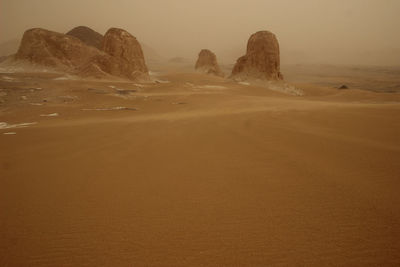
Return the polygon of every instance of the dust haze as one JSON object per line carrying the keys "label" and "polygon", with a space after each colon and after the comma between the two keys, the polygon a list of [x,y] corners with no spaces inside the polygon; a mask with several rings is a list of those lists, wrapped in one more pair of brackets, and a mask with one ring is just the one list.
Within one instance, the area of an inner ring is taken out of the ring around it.
{"label": "dust haze", "polygon": [[183,266],[400,266],[400,37],[398,33],[400,1],[342,0],[260,1],[194,0],[118,0],[0,0],[0,267],[40,266]]}
{"label": "dust haze", "polygon": [[251,0],[247,1],[227,0],[212,1],[176,0],[163,1],[159,0],[137,1],[120,0],[116,1],[98,0],[80,1],[76,0],[64,1],[42,0],[37,1],[25,0],[0,0],[0,43],[21,37],[24,31],[29,28],[38,27],[60,32],[66,32],[76,26],[83,25],[88,26],[103,34],[109,27],[120,27],[130,32],[142,42],[150,46],[164,58],[179,57],[194,59],[200,49],[207,48],[215,51],[222,63],[231,64],[245,51],[246,43],[250,33],[265,29],[276,33],[280,42],[283,64],[302,63],[318,63],[364,65],[398,65],[400,61],[400,37],[398,33],[400,2],[395,0],[349,0],[329,1],[309,0],[299,1],[289,0],[283,1]]}

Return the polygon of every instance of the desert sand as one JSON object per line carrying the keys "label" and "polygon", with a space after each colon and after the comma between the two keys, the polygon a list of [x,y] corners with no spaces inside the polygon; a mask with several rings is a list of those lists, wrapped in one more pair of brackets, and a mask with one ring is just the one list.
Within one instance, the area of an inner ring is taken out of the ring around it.
{"label": "desert sand", "polygon": [[[400,119],[400,95],[397,90],[385,92],[366,87],[364,83],[370,79],[370,70],[358,69],[359,76],[327,75],[298,66],[284,69],[285,79],[304,93],[300,96],[271,90],[264,87],[196,73],[191,66],[179,70],[158,66],[157,73],[152,72],[153,82],[138,83],[121,80],[91,81],[55,73],[0,73],[0,80],[0,196],[0,266],[333,266],[398,266],[400,262]],[[395,73],[390,78],[374,72],[394,88],[399,80]],[[334,88],[344,82],[351,85],[347,91]]]}

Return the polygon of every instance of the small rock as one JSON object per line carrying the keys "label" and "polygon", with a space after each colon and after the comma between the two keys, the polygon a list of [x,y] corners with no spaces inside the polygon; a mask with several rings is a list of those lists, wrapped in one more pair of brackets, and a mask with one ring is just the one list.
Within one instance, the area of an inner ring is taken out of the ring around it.
{"label": "small rock", "polygon": [[205,49],[201,50],[198,56],[198,59],[194,68],[198,71],[208,74],[212,74],[214,75],[223,77],[224,75],[219,66],[217,62],[217,58],[215,54],[209,50],[208,49]]}

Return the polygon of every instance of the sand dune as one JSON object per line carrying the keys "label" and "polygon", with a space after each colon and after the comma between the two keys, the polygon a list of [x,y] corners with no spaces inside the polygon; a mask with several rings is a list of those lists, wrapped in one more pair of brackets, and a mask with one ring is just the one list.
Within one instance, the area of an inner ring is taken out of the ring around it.
{"label": "sand dune", "polygon": [[[400,168],[400,95],[396,93],[379,93],[358,89],[340,90],[305,79],[294,85],[304,91],[304,96],[296,96],[252,84],[242,84],[216,77],[192,73],[173,73],[166,71],[159,78],[170,83],[137,83],[118,81],[54,80],[59,74],[0,74],[0,121],[12,125],[33,121],[38,123],[25,128],[12,128],[13,135],[2,135],[12,129],[0,129],[0,266],[310,266],[396,266],[400,264],[400,198],[398,193]],[[119,93],[128,97],[116,97]]]}

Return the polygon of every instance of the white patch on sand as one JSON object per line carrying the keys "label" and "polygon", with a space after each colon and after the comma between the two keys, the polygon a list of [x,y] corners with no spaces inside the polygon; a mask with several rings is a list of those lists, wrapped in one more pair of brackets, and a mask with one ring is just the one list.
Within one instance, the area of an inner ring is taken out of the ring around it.
{"label": "white patch on sand", "polygon": [[288,84],[284,83],[279,83],[269,82],[268,87],[268,89],[292,95],[300,96],[304,95],[304,92],[300,89]]}
{"label": "white patch on sand", "polygon": [[145,85],[139,84],[132,84],[135,86],[140,88],[147,87]]}
{"label": "white patch on sand", "polygon": [[21,100],[27,100],[27,96],[21,96]]}
{"label": "white patch on sand", "polygon": [[248,86],[252,85],[248,82],[238,82],[238,84]]}
{"label": "white patch on sand", "polygon": [[128,94],[129,95],[117,94],[112,94],[112,96],[121,98],[125,99],[129,99],[134,98],[134,97]]}
{"label": "white patch on sand", "polygon": [[6,68],[1,67],[0,70],[1,73],[15,73],[15,71],[11,70],[10,70]]}
{"label": "white patch on sand", "polygon": [[37,122],[25,123],[13,124],[9,124],[5,122],[0,122],[0,129],[4,129],[17,128],[24,128],[32,125],[37,124]]}
{"label": "white patch on sand", "polygon": [[129,99],[136,98],[136,96],[131,94],[138,92],[137,91],[136,89],[126,89],[116,88],[114,89],[118,92],[116,94],[112,94],[112,96],[113,96],[125,99]]}
{"label": "white patch on sand", "polygon": [[112,85],[108,86],[113,89],[117,88],[116,87]]}
{"label": "white patch on sand", "polygon": [[164,80],[156,80],[153,82],[157,83],[164,84],[170,83],[172,81]]}
{"label": "white patch on sand", "polygon": [[42,114],[39,116],[44,117],[56,117],[60,115],[57,113],[51,113],[49,114]]}
{"label": "white patch on sand", "polygon": [[41,106],[44,104],[40,103],[30,103],[30,105],[37,106]]}
{"label": "white patch on sand", "polygon": [[8,76],[1,76],[2,81],[3,80],[9,81],[13,81],[16,79]]}
{"label": "white patch on sand", "polygon": [[52,79],[56,81],[59,80],[77,80],[77,78],[73,76],[69,75],[64,75],[66,76],[62,76]]}
{"label": "white patch on sand", "polygon": [[2,133],[5,135],[16,135],[16,132],[4,132],[6,133]]}

